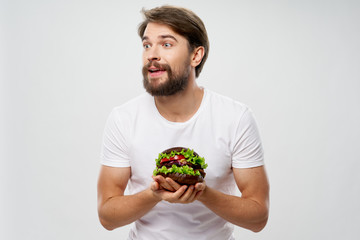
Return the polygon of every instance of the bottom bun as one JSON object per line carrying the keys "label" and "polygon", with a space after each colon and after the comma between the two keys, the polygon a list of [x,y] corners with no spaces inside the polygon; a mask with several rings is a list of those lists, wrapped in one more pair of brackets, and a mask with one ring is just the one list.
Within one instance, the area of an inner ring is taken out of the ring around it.
{"label": "bottom bun", "polygon": [[175,173],[170,173],[166,174],[162,173],[160,173],[156,175],[160,175],[166,178],[167,177],[171,178],[172,179],[176,182],[182,185],[194,185],[198,182],[203,182],[204,180],[204,179],[201,175],[199,176],[194,176],[185,174]]}

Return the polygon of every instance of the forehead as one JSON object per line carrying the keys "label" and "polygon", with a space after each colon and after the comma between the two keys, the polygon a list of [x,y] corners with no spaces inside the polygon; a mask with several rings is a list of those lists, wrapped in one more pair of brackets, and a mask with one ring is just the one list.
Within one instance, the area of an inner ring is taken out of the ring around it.
{"label": "forehead", "polygon": [[149,23],[148,23],[146,28],[144,32],[143,39],[150,39],[163,38],[163,36],[171,36],[175,38],[175,39],[179,41],[182,41],[187,40],[184,37],[174,31],[173,31],[171,27],[165,24],[151,22]]}

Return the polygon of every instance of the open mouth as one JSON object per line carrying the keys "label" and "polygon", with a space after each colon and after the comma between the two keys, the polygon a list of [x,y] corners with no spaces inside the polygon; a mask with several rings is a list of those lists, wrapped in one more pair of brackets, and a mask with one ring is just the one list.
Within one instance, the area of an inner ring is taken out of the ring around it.
{"label": "open mouth", "polygon": [[151,69],[147,70],[151,73],[157,72],[162,70],[160,69]]}
{"label": "open mouth", "polygon": [[151,72],[165,71],[166,70],[160,67],[159,67],[152,66],[148,68],[148,71]]}
{"label": "open mouth", "polygon": [[153,68],[149,68],[148,71],[151,77],[154,77],[159,76],[165,72],[167,71],[165,70],[160,68],[156,68],[152,67]]}
{"label": "open mouth", "polygon": [[161,64],[156,62],[151,61],[149,62],[143,66],[142,71],[144,77],[148,79],[152,79],[151,78],[155,80],[164,76],[164,74],[168,74],[171,75],[171,69],[169,65],[165,64]]}

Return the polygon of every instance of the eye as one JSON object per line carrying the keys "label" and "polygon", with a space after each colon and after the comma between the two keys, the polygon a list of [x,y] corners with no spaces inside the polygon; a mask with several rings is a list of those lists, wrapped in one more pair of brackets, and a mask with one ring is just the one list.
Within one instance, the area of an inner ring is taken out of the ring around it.
{"label": "eye", "polygon": [[171,47],[173,45],[169,43],[164,43],[163,46],[167,48]]}
{"label": "eye", "polygon": [[143,48],[146,49],[150,48],[152,46],[149,44],[143,44]]}

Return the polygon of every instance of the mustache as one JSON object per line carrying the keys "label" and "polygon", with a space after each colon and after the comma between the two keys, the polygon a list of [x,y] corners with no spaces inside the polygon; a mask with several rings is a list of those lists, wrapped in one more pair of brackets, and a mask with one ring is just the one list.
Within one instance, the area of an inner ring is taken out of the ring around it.
{"label": "mustache", "polygon": [[143,67],[143,72],[147,72],[148,71],[150,67],[154,67],[159,69],[167,71],[171,70],[171,67],[167,64],[161,64],[155,61],[150,61],[145,65]]}

